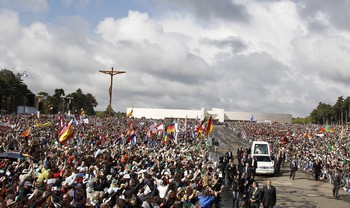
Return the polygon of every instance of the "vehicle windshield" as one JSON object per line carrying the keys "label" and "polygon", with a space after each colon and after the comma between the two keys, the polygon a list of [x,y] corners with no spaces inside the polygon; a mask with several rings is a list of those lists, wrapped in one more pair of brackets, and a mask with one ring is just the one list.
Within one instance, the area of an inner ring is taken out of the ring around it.
{"label": "vehicle windshield", "polygon": [[265,144],[255,144],[254,149],[254,154],[268,154],[268,146]]}
{"label": "vehicle windshield", "polygon": [[271,162],[271,160],[269,156],[256,156],[256,160],[260,162]]}

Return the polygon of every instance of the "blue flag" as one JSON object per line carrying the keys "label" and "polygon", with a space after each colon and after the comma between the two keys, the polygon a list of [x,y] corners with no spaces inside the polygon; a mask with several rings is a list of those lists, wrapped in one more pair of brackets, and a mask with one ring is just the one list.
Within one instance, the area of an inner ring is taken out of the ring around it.
{"label": "blue flag", "polygon": [[254,116],[253,113],[250,119],[250,123],[252,124],[254,120]]}

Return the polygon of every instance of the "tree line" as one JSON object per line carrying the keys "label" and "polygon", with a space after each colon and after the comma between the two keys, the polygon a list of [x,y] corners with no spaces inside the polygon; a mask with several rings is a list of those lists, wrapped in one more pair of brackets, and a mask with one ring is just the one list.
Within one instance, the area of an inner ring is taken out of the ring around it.
{"label": "tree line", "polygon": [[345,99],[341,95],[337,100],[335,104],[332,107],[332,105],[321,102],[320,101],[318,105],[310,114],[310,116],[303,118],[293,118],[293,123],[297,123],[301,124],[312,123],[324,125],[327,124],[345,125],[346,124],[350,121],[350,96]]}
{"label": "tree line", "polygon": [[96,113],[94,109],[98,104],[95,97],[92,94],[88,93],[85,94],[80,88],[74,92],[66,94],[63,88],[55,89],[52,95],[46,92],[40,92],[35,95],[33,93],[23,81],[22,79],[23,75],[19,73],[15,74],[11,71],[6,69],[0,69],[0,107],[1,113],[17,113],[17,106],[28,106],[31,100],[31,96],[35,100],[33,101],[34,105],[41,113],[46,114],[56,114],[59,112],[66,112],[70,111],[71,113],[76,112],[81,113],[83,110],[85,114],[90,115],[95,115]]}
{"label": "tree line", "polygon": [[317,107],[317,108],[312,111],[310,115],[312,123],[325,124],[335,124],[342,125],[347,124],[348,121],[349,123],[350,111],[350,99],[349,95],[345,100],[341,95],[337,100],[335,104],[332,107],[332,105],[320,102]]}

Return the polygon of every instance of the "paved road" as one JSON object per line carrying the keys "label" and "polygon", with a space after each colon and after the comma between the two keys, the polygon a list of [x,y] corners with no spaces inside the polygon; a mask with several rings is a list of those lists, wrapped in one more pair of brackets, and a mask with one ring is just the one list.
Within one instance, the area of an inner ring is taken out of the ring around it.
{"label": "paved road", "polygon": [[[287,166],[281,170],[282,176],[269,178],[272,180],[272,184],[277,188],[277,202],[276,207],[285,208],[350,208],[350,194],[344,191],[340,191],[340,199],[335,199],[332,195],[332,185],[326,182],[318,182],[313,180],[311,175],[300,170],[297,172],[295,180],[289,179],[289,170]],[[216,152],[211,147],[211,155],[214,160],[218,160],[219,156],[221,156],[230,148],[234,154],[240,145],[245,147],[249,145],[249,143],[239,138],[228,128],[220,126],[214,126],[212,136],[219,140],[219,146]],[[232,208],[232,194],[229,189],[225,187],[222,196],[221,200],[217,207],[228,208]],[[259,176],[256,178],[261,187],[269,177],[265,176]]]}

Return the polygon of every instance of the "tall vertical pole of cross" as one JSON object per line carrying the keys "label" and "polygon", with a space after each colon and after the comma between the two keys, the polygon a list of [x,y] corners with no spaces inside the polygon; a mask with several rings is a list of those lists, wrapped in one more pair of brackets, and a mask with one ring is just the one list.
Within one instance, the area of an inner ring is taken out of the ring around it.
{"label": "tall vertical pole of cross", "polygon": [[114,71],[113,66],[111,70],[100,70],[99,72],[106,74],[109,74],[111,77],[110,85],[109,90],[109,101],[108,112],[109,116],[111,115],[112,107],[112,97],[113,81],[113,76],[118,74],[127,73],[124,71]]}

